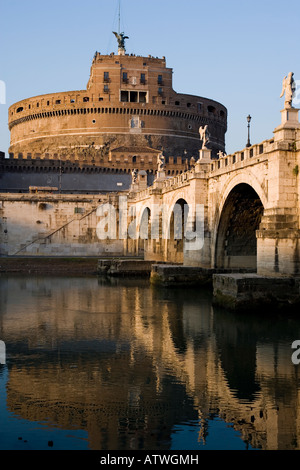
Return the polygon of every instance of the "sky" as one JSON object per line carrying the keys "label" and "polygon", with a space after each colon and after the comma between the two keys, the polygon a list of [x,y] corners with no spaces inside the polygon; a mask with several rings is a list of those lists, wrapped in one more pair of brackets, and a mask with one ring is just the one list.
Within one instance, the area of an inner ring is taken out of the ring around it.
{"label": "sky", "polygon": [[[247,141],[247,115],[251,115],[250,141],[254,144],[273,137],[273,131],[281,122],[280,110],[284,107],[284,98],[280,98],[283,77],[290,72],[294,72],[294,78],[300,82],[300,64],[298,47],[300,43],[300,0],[291,0],[287,3],[277,0],[120,0],[121,7],[120,26],[129,38],[126,42],[126,53],[145,56],[166,57],[167,67],[173,68],[173,87],[175,91],[213,99],[223,104],[228,109],[228,129],[225,137],[227,154],[244,149]],[[1,27],[0,32],[0,150],[8,153],[10,135],[8,128],[8,107],[17,101],[41,94],[86,89],[92,61],[95,51],[107,54],[117,51],[117,41],[111,31],[118,31],[118,0],[0,0]],[[300,106],[300,92],[294,101],[294,106]]]}

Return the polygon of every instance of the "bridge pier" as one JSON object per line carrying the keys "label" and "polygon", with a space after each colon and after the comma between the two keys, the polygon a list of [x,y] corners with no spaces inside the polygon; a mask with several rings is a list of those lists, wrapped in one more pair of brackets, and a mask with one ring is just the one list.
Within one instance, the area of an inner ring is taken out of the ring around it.
{"label": "bridge pier", "polygon": [[264,312],[285,311],[289,311],[299,312],[300,300],[300,278],[285,277],[263,276],[255,274],[213,274],[213,299],[215,305],[235,311],[248,311],[248,312],[260,310]]}

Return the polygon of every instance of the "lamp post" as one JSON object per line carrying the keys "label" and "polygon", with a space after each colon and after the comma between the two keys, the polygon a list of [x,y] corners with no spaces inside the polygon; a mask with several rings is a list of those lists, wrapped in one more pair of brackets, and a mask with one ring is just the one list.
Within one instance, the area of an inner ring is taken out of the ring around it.
{"label": "lamp post", "polygon": [[247,117],[248,126],[247,124],[248,130],[248,140],[246,146],[246,147],[250,147],[251,146],[250,139],[250,126],[251,118],[250,113]]}

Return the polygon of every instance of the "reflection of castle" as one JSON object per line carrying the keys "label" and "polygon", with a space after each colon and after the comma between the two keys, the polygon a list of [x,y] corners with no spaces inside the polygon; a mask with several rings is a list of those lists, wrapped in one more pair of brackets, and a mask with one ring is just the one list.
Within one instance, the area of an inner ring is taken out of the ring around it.
{"label": "reflection of castle", "polygon": [[[166,173],[173,175],[185,170],[191,157],[198,158],[199,146],[199,126],[208,125],[211,139],[212,155],[225,150],[225,134],[227,127],[227,109],[216,101],[201,97],[174,92],[172,85],[172,69],[167,67],[165,58],[144,57],[126,54],[119,48],[119,54],[102,55],[96,51],[92,64],[86,90],[53,93],[26,99],[12,105],[9,109],[9,128],[11,133],[10,160],[0,160],[0,167],[9,177],[0,179],[1,189],[25,189],[29,181],[33,185],[47,185],[46,177],[55,176],[62,164],[67,191],[72,189],[71,181],[73,176],[78,176],[73,190],[102,189],[110,175],[116,173],[123,177],[125,189],[129,187],[128,175],[134,168],[146,170],[151,183],[151,175],[157,170],[157,156],[163,150],[166,160]],[[22,184],[20,175],[25,173],[26,182]],[[84,178],[88,172],[88,181]],[[109,190],[117,189],[113,185]]]}
{"label": "reflection of castle", "polygon": [[[9,408],[24,418],[35,420],[49,418],[59,426],[74,426],[88,431],[91,448],[138,448],[139,443],[154,448],[169,448],[172,426],[187,418],[199,421],[199,438],[205,440],[206,424],[211,414],[216,414],[240,432],[244,442],[265,449],[286,449],[299,448],[299,433],[297,411],[298,384],[290,358],[290,345],[260,342],[261,332],[268,329],[263,319],[260,326],[253,320],[239,322],[236,317],[211,309],[210,300],[200,293],[196,299],[181,296],[180,292],[166,293],[145,288],[142,283],[115,281],[116,287],[88,279],[35,281],[30,279],[6,283],[7,298],[1,326],[12,354],[16,350],[20,359],[11,362],[7,387]],[[256,385],[256,389],[245,390],[244,379]],[[46,298],[49,310],[42,309]],[[23,314],[19,315],[21,304]]]}

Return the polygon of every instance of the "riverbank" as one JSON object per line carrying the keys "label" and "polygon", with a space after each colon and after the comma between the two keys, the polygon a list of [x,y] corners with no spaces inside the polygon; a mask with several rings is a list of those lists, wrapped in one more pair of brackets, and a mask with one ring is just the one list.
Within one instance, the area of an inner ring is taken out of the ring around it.
{"label": "riverbank", "polygon": [[31,275],[29,274],[46,275],[70,275],[74,276],[79,275],[97,275],[98,258],[94,257],[0,257],[0,274],[24,274]]}
{"label": "riverbank", "polygon": [[234,271],[217,269],[209,269],[152,261],[147,261],[141,258],[123,257],[109,257],[105,258],[93,257],[0,257],[0,275],[9,274],[22,275],[73,276],[97,276],[110,278],[117,277],[130,278],[135,277],[147,279],[152,286],[165,288],[190,287],[208,288],[212,290],[215,305],[234,311],[265,310],[281,310],[298,311],[300,306],[300,278],[284,277],[271,277],[259,276],[255,273],[250,273],[242,269]]}

